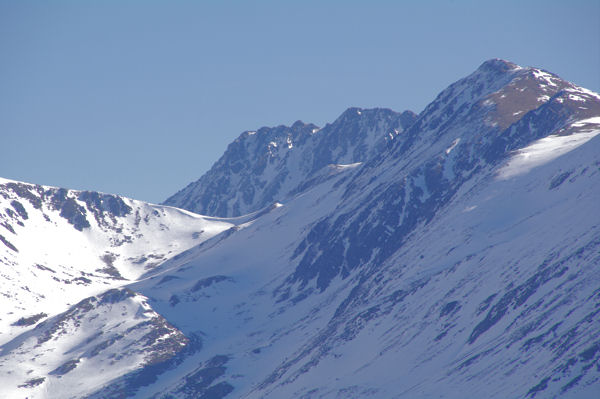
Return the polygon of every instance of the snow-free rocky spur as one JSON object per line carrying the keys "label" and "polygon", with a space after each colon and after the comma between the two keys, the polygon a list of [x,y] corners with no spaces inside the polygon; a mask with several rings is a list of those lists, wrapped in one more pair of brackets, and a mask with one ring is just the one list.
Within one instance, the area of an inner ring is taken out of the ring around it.
{"label": "snow-free rocky spur", "polygon": [[600,398],[600,96],[548,72],[495,59],[483,63],[476,71],[446,88],[419,114],[381,109],[348,108],[336,121],[321,128],[304,122],[241,133],[207,174],[166,200],[165,205],[155,205],[107,194],[54,188],[7,180],[0,180],[0,398],[449,398]]}

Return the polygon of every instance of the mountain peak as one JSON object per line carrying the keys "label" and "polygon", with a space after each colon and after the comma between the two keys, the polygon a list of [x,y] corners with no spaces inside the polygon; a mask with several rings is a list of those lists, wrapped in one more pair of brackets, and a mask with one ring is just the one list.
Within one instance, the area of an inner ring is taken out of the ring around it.
{"label": "mountain peak", "polygon": [[353,164],[363,162],[381,153],[391,141],[414,122],[416,115],[411,111],[399,113],[387,108],[366,109],[357,107],[349,107],[334,122],[321,129],[313,124],[307,124],[299,120],[293,123],[291,127],[281,125],[273,128],[262,127],[256,131],[245,132],[229,146],[226,152],[207,174],[166,200],[165,204],[184,208],[198,213],[224,217],[237,216],[258,210],[277,200],[284,200],[297,193],[300,187],[306,188],[307,182],[312,182],[321,170],[331,164]]}
{"label": "mountain peak", "polygon": [[[383,108],[379,107],[371,108],[349,107],[330,125],[337,126],[350,123],[369,124],[374,123],[378,123],[378,121],[385,121],[398,120],[397,124],[400,126],[400,130],[408,128],[416,119],[417,115],[413,112],[408,110],[400,113],[388,108]],[[393,128],[398,130],[398,126]]]}
{"label": "mountain peak", "polygon": [[488,71],[501,72],[507,72],[513,70],[517,70],[523,68],[518,65],[509,61],[503,59],[497,58],[493,58],[488,60],[487,60],[481,64],[477,70],[480,71],[485,71],[490,72]]}
{"label": "mountain peak", "polygon": [[358,116],[362,115],[362,113],[363,109],[359,107],[350,107],[346,109],[340,116],[344,116],[348,117],[353,116]]}
{"label": "mountain peak", "polygon": [[349,107],[342,113],[338,119],[347,118],[354,118],[354,119],[362,117],[383,114],[396,114],[396,112],[388,108],[375,107],[374,108]]}
{"label": "mountain peak", "polygon": [[307,124],[300,120],[298,120],[294,122],[291,127],[293,130],[297,130],[310,125],[312,126],[314,124],[308,123],[310,124]]}

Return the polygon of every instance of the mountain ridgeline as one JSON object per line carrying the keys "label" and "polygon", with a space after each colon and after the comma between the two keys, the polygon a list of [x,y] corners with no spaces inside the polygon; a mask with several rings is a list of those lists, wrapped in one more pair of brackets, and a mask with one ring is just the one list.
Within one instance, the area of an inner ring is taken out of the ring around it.
{"label": "mountain ridgeline", "polygon": [[246,131],[230,144],[224,154],[206,174],[166,200],[164,204],[186,209],[201,214],[223,217],[238,216],[256,211],[277,201],[282,201],[302,191],[302,185],[330,165],[361,163],[377,156],[390,146],[392,141],[415,121],[416,115],[410,111],[398,113],[388,109],[371,109],[349,108],[334,122],[321,129],[314,125],[297,121],[291,127],[281,126],[270,128],[264,127],[256,131]]}
{"label": "mountain ridgeline", "polygon": [[493,58],[443,91],[419,114],[381,109],[350,108],[324,128],[302,122],[242,133],[207,173],[158,206],[106,194],[59,189],[9,181],[0,181],[0,259],[2,263],[0,310],[0,397],[53,398],[307,398],[591,398],[600,397],[600,213],[600,96],[546,71]]}

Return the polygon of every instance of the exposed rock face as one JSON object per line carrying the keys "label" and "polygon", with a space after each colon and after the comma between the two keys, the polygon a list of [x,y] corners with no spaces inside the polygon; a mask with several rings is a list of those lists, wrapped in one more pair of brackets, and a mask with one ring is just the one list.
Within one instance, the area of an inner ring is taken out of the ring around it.
{"label": "exposed rock face", "polygon": [[366,161],[377,156],[390,146],[392,141],[414,122],[416,115],[409,111],[397,113],[388,109],[371,109],[349,108],[335,122],[320,129],[316,126],[298,121],[290,127],[281,126],[244,132],[228,147],[226,152],[205,175],[165,201],[165,204],[179,207],[201,214],[225,217],[238,216],[256,211],[277,201],[285,201],[305,188],[306,183],[329,165],[352,164]]}

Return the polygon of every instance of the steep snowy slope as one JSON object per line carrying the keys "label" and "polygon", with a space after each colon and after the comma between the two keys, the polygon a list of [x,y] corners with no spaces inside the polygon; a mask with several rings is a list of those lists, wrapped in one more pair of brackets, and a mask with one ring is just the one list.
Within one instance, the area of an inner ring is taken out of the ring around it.
{"label": "steep snowy slope", "polygon": [[165,204],[179,207],[203,214],[219,216],[237,216],[258,210],[276,201],[283,201],[300,192],[327,166],[339,164],[345,165],[363,162],[375,157],[388,147],[393,140],[414,122],[416,115],[409,111],[397,113],[388,109],[371,109],[349,108],[334,122],[320,129],[315,126],[298,121],[290,127],[281,126],[245,132],[228,147],[226,152],[205,175],[165,201]]}
{"label": "steep snowy slope", "polygon": [[[281,216],[270,230],[285,229],[260,236],[250,229],[222,244],[222,253],[215,247],[191,262],[208,266],[219,259],[223,294],[205,299],[206,305],[186,304],[186,296],[173,301],[173,293],[186,289],[159,290],[164,302],[153,305],[182,325],[185,331],[203,331],[211,338],[211,355],[237,353],[229,359],[230,377],[226,382],[248,397],[342,397],[432,396],[443,390],[445,397],[462,397],[466,391],[492,397],[532,396],[539,391],[549,396],[572,392],[594,396],[598,391],[598,341],[600,326],[592,321],[597,307],[598,255],[598,140],[585,143],[599,133],[600,102],[597,95],[535,68],[523,68],[497,59],[484,63],[475,73],[444,90],[395,146],[391,156],[372,159],[344,184],[320,185],[280,209],[310,221],[290,232],[294,217]],[[256,263],[247,261],[256,251],[228,256],[227,244],[243,249],[242,234],[280,250],[266,260],[263,253]],[[177,306],[198,308],[224,318],[195,326],[188,320],[177,320]],[[258,268],[276,277],[269,284],[244,292],[237,281],[247,283]],[[298,231],[304,239],[298,245],[275,238],[295,236]],[[170,390],[184,394],[187,380],[179,380]],[[231,328],[209,334],[205,329],[234,322]],[[545,165],[539,166],[581,145],[585,146]],[[228,308],[221,301],[238,296]],[[223,269],[223,263],[233,264],[230,274]],[[250,365],[264,358],[258,371]],[[274,307],[278,310],[267,314],[260,311]],[[276,358],[280,365],[267,371]]]}
{"label": "steep snowy slope", "polygon": [[598,199],[600,178],[600,136],[574,150],[509,179],[501,178],[505,163],[487,172],[485,178],[467,185],[428,223],[424,223],[407,238],[400,250],[383,263],[368,262],[348,275],[334,277],[323,291],[314,279],[297,291],[287,283],[294,271],[289,249],[310,225],[304,220],[319,220],[335,207],[343,192],[331,180],[229,236],[218,245],[191,251],[176,262],[168,262],[162,276],[131,286],[151,298],[150,304],[185,333],[201,337],[203,349],[153,384],[138,391],[137,397],[221,397],[268,398],[297,397],[407,397],[461,398],[469,395],[494,398],[517,397],[595,397],[599,394],[600,326],[597,321],[600,299]]}
{"label": "steep snowy slope", "polygon": [[[86,298],[65,312],[47,319],[31,330],[21,334],[17,338],[2,346],[2,355],[0,359],[0,381],[2,385],[0,392],[4,398],[37,397],[60,398],[80,398],[124,374],[143,368],[147,370],[169,363],[175,364],[180,357],[193,350],[194,346],[190,340],[149,307],[145,298],[127,289],[112,289],[99,295]],[[144,381],[149,373],[136,374],[137,381]],[[124,391],[119,395],[110,395],[117,398],[128,393]]]}
{"label": "steep snowy slope", "polygon": [[[499,60],[492,60],[439,95],[387,155],[306,186],[306,192],[211,246],[201,246],[164,265],[160,285],[151,279],[132,287],[150,297],[152,306],[186,333],[202,336],[203,350],[150,386],[138,391],[138,398],[155,394],[159,397],[223,397],[231,391],[232,397],[464,397],[465,391],[482,397],[597,396],[600,325],[594,321],[598,303],[598,251],[599,145],[600,102],[598,96],[535,68],[524,68]],[[215,357],[221,360],[217,367],[209,367]],[[194,312],[203,317],[196,319],[187,316]]]}
{"label": "steep snowy slope", "polygon": [[[550,89],[545,78],[536,80],[536,86],[529,83],[529,76],[537,77],[540,71],[533,68],[522,68],[502,60],[490,60],[472,74],[450,86],[420,114],[418,119],[394,147],[388,156],[374,159],[359,169],[359,175],[348,184],[342,202],[336,212],[313,228],[318,237],[331,237],[327,240],[307,238],[297,252],[301,259],[293,279],[304,283],[316,277],[319,288],[324,289],[334,276],[345,275],[368,262],[381,263],[402,247],[404,240],[416,229],[432,220],[436,213],[451,200],[465,183],[488,178],[487,172],[496,167],[514,152],[544,137],[556,135],[565,136],[583,133],[589,139],[588,133],[600,112],[600,96],[557,79]],[[519,97],[524,112],[510,111],[510,115],[498,114],[499,106],[493,99],[503,97]],[[534,93],[526,99],[518,96],[524,92]],[[538,101],[543,95],[553,94],[547,101]],[[499,123],[503,117],[507,122]]]}
{"label": "steep snowy slope", "polygon": [[[0,349],[0,395],[17,397],[260,398],[372,398],[555,397],[593,398],[600,396],[600,211],[600,96],[538,69],[521,67],[502,60],[488,60],[470,75],[447,88],[393,140],[384,141],[384,151],[376,145],[344,147],[344,130],[353,132],[367,143],[394,124],[392,111],[350,109],[331,126],[313,134],[310,124],[242,136],[208,175],[173,197],[207,198],[205,206],[228,215],[268,205],[256,213],[232,219],[211,219],[183,213],[188,217],[216,228],[197,243],[179,244],[180,253],[170,258],[165,242],[154,242],[166,261],[147,269],[126,262],[121,266],[130,280],[125,288],[97,289],[62,313],[53,312],[45,321],[11,336]],[[283,151],[273,156],[273,164],[247,156],[263,147],[259,140],[287,140],[289,129],[298,129],[306,138],[296,147],[329,155],[295,159],[305,151]],[[53,211],[55,219],[79,234],[95,227],[82,227],[69,207]],[[7,233],[3,245],[11,256],[28,244]],[[13,229],[17,232],[19,205],[6,205]],[[122,237],[125,230],[107,229],[100,236]],[[120,247],[111,251],[135,259],[150,247],[126,255]],[[208,183],[236,178],[215,191]],[[238,145],[243,162],[238,165],[231,149]],[[76,204],[85,207],[79,193],[70,192]],[[183,221],[183,237],[196,230]],[[241,202],[237,190],[255,193]],[[320,134],[321,148],[308,145]],[[100,245],[92,256],[101,257],[106,249]],[[181,212],[173,208],[149,206],[167,212]],[[383,128],[368,126],[384,119]],[[256,143],[255,151],[247,151],[247,143]],[[285,198],[282,204],[270,202],[275,198]]]}
{"label": "steep snowy slope", "polygon": [[92,192],[81,192],[16,182],[2,179],[0,185],[0,260],[2,264],[0,283],[0,344],[22,332],[46,317],[61,312],[86,297],[126,283],[139,277],[166,259],[231,227],[233,223],[203,217],[178,209],[144,203],[117,196]]}

